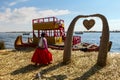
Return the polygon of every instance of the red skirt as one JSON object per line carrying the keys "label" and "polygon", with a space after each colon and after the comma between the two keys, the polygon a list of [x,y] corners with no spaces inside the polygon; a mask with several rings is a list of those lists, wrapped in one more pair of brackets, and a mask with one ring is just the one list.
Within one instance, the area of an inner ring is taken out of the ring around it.
{"label": "red skirt", "polygon": [[40,64],[49,64],[52,60],[52,54],[47,50],[49,49],[43,49],[37,48],[34,53],[31,60],[32,62]]}

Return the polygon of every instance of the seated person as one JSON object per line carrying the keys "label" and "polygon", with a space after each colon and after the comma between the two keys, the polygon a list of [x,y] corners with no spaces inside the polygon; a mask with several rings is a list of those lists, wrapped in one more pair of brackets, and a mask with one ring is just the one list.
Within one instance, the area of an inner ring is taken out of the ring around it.
{"label": "seated person", "polygon": [[98,51],[99,50],[99,46],[95,45],[97,44],[92,44],[86,43],[82,45],[86,48],[81,48],[80,50],[85,52],[88,51]]}
{"label": "seated person", "polygon": [[[85,52],[88,51],[99,51],[99,46],[98,46],[95,44],[84,43],[83,46],[86,48],[81,48],[80,50]],[[108,46],[108,51],[110,51],[112,45],[112,41],[109,41]]]}

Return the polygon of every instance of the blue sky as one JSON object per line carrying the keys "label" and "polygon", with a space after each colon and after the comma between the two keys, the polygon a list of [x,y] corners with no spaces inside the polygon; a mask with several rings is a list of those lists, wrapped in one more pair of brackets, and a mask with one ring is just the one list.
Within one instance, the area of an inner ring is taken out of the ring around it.
{"label": "blue sky", "polygon": [[[43,17],[54,16],[65,21],[65,30],[67,30],[70,23],[75,16],[80,15],[87,15],[99,13],[99,14],[103,14],[107,18],[109,25],[110,30],[120,30],[120,4],[119,6],[120,0],[0,0],[0,32],[17,31],[32,31],[32,19],[39,18]],[[96,23],[94,27],[90,30],[102,30],[102,25],[100,19],[98,18],[96,19],[95,17]],[[80,20],[76,23],[75,30],[75,31],[79,31],[86,30],[83,26],[81,20]]]}

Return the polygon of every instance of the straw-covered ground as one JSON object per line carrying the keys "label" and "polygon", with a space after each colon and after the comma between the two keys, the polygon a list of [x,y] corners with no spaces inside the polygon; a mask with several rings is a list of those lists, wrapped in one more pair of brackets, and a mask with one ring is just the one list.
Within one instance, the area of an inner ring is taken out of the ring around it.
{"label": "straw-covered ground", "polygon": [[79,51],[73,51],[71,56],[72,60],[70,64],[66,65],[64,65],[62,64],[63,54],[63,50],[53,50],[49,49],[53,56],[53,60],[52,64],[45,66],[41,66],[37,67],[33,66],[33,63],[31,63],[31,58],[33,54],[34,50],[34,49],[32,50],[21,51],[11,50],[0,50],[0,80],[38,80],[38,73],[40,73],[41,77],[42,80],[120,80],[120,54],[116,54],[110,53],[108,55],[107,66],[103,67],[103,68],[96,65],[96,62],[98,53],[96,52],[86,52],[86,53]]}

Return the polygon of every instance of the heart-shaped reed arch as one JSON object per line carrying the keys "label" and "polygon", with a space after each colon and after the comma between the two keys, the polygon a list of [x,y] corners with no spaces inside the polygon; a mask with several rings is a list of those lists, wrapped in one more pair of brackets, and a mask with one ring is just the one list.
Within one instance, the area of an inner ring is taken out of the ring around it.
{"label": "heart-shaped reed arch", "polygon": [[[66,37],[64,50],[63,59],[63,63],[67,64],[67,63],[71,62],[71,58],[72,44],[72,38],[75,25],[75,23],[76,23],[78,19],[82,18],[97,17],[101,19],[103,26],[102,33],[102,37],[100,41],[99,51],[98,54],[99,52],[98,56],[97,63],[99,66],[105,66],[106,65],[107,57],[108,49],[109,35],[109,28],[107,20],[108,19],[104,18],[106,17],[100,14],[95,14],[91,15],[79,15],[74,18],[70,24],[69,28],[68,29]],[[87,30],[92,29],[90,28],[94,27],[95,22],[92,18],[91,20],[85,20],[84,19],[83,24]]]}

